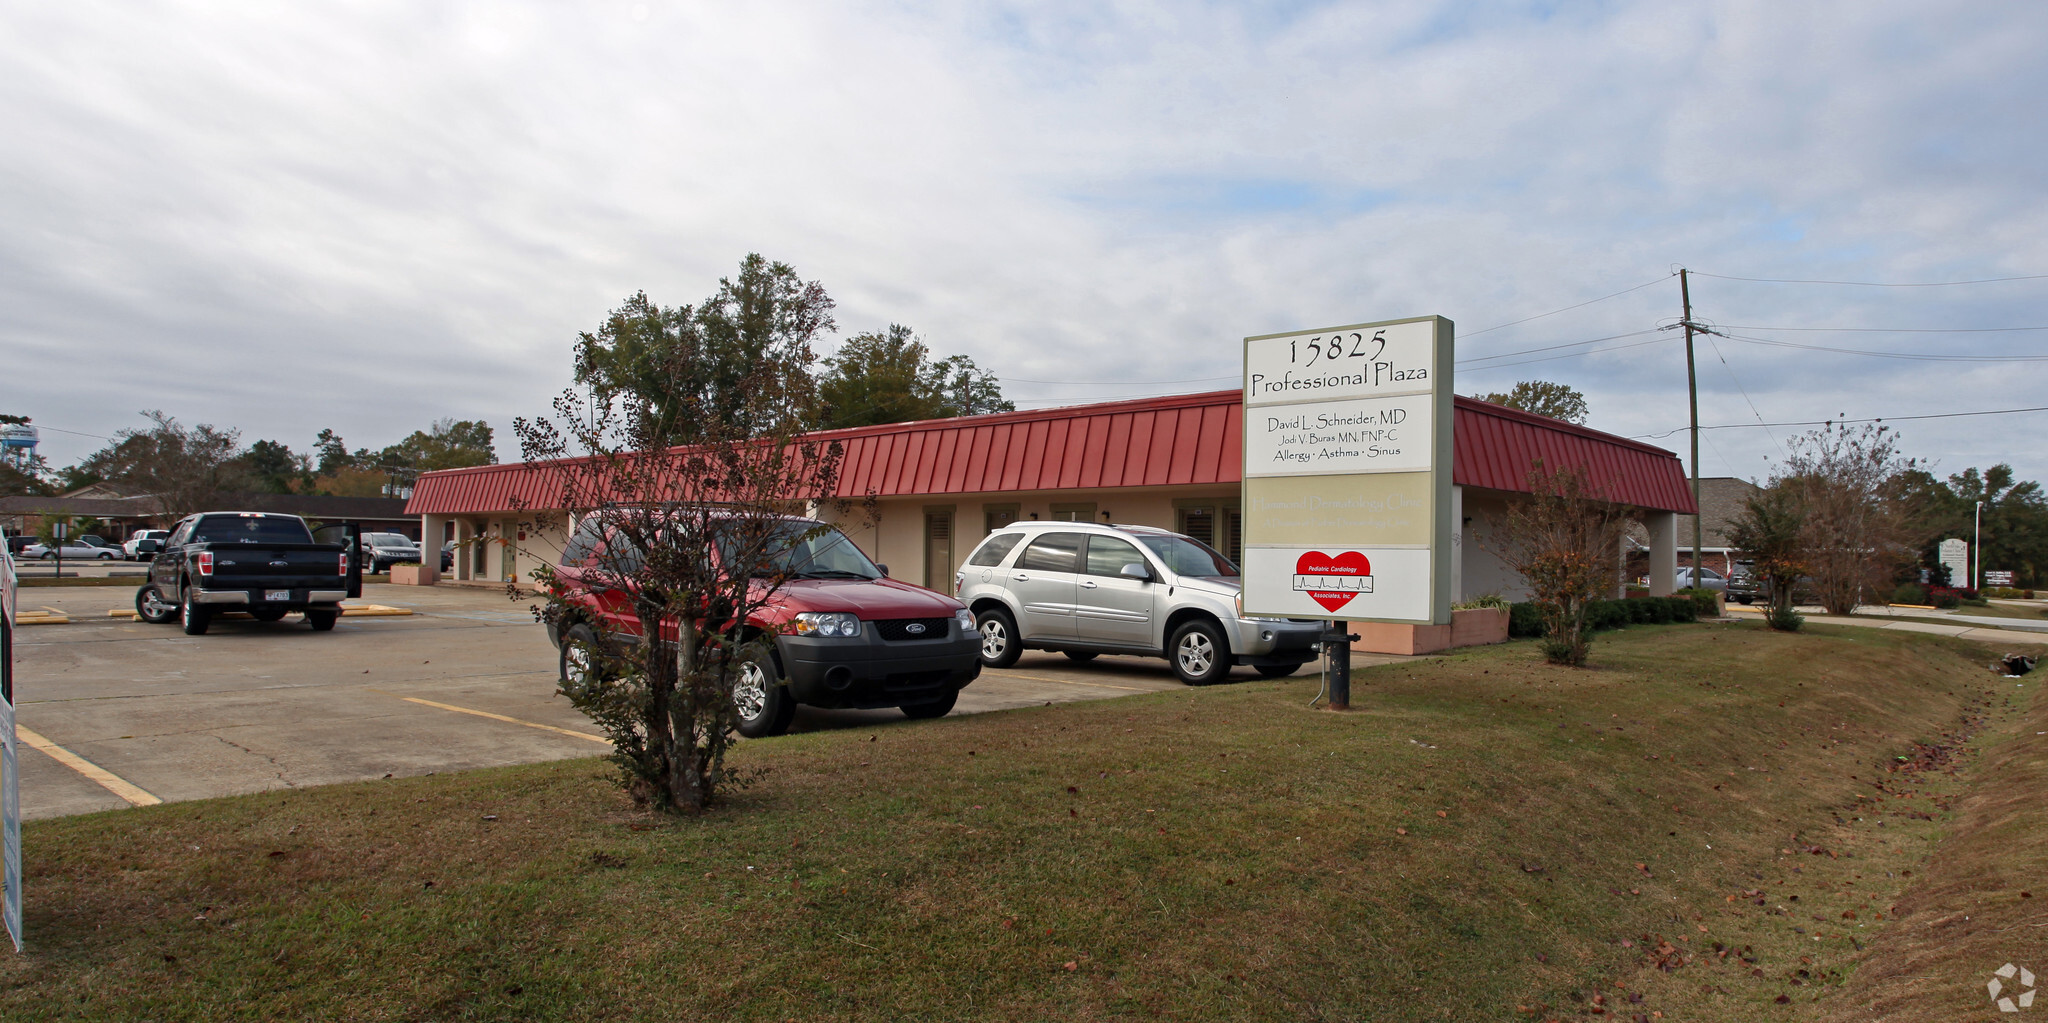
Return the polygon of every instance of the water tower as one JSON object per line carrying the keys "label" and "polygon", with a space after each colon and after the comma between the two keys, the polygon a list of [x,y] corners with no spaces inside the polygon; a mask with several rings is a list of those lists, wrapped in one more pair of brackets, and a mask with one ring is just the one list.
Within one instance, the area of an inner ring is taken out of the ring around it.
{"label": "water tower", "polygon": [[0,460],[22,467],[33,459],[39,439],[38,430],[26,423],[9,423],[0,426]]}

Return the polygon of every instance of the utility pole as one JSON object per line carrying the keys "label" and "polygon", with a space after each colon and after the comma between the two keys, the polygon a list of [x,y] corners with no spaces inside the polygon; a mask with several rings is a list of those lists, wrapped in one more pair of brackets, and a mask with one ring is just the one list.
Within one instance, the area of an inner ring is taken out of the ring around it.
{"label": "utility pole", "polygon": [[1702,586],[1701,569],[1702,523],[1703,518],[1700,507],[1699,438],[1696,373],[1694,358],[1694,325],[1691,314],[1688,273],[1687,269],[1680,268],[1680,276],[1688,376],[1688,386],[1690,413],[1691,473],[1691,490],[1695,506],[1691,580],[1694,587]]}

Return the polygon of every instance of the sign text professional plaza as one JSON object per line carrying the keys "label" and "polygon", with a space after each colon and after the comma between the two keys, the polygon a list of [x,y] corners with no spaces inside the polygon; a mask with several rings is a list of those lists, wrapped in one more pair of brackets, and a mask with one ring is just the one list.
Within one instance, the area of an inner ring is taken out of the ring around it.
{"label": "sign text professional plaza", "polygon": [[1452,459],[1452,323],[1439,317],[1425,317],[1245,339],[1244,492],[1244,606],[1251,614],[1440,624],[1450,620],[1450,483]]}

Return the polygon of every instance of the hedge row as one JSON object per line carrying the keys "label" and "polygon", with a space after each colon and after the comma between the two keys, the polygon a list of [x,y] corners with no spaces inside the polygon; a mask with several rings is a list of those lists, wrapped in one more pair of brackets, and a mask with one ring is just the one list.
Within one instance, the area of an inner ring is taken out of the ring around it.
{"label": "hedge row", "polygon": [[[1713,595],[1704,591],[1689,591],[1689,596],[1651,597],[1592,601],[1587,608],[1586,625],[1589,632],[1625,627],[1632,624],[1656,624],[1694,621],[1703,616],[1713,616],[1717,610]],[[1532,602],[1519,602],[1510,605],[1509,636],[1520,638],[1542,637],[1544,628],[1542,605]]]}

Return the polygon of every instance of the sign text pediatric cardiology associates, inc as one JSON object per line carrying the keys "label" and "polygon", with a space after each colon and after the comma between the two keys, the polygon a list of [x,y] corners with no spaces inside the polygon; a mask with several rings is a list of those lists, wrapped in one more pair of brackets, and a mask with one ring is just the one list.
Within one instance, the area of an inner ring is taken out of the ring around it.
{"label": "sign text pediatric cardiology associates, inc", "polygon": [[1433,316],[1245,339],[1244,480],[1244,606],[1247,614],[1421,623],[1449,622],[1449,504],[1452,451],[1452,323]]}

